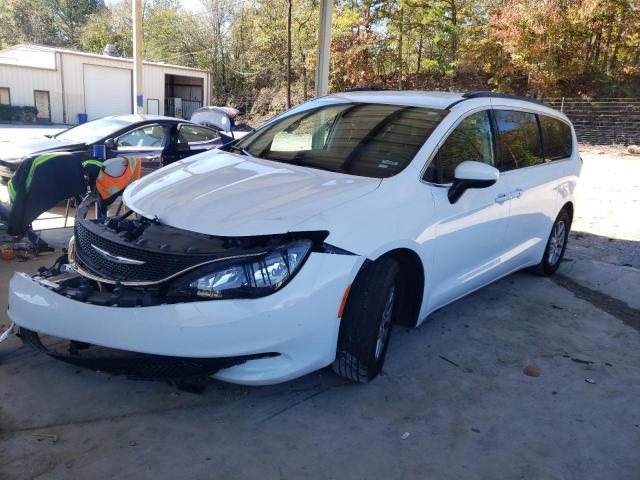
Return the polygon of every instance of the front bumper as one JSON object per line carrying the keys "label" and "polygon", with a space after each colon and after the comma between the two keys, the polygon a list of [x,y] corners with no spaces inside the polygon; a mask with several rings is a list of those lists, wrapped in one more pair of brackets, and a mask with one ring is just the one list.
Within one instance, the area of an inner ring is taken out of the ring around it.
{"label": "front bumper", "polygon": [[340,320],[337,315],[345,289],[351,282],[364,259],[358,256],[312,253],[302,268],[287,286],[269,296],[253,299],[217,300],[129,308],[92,305],[67,298],[23,273],[15,273],[10,284],[8,316],[16,325],[36,332],[115,349],[164,356],[207,358],[234,357],[270,353],[279,355],[246,362],[217,372],[214,377],[231,382],[256,385],[276,383],[300,376],[330,364],[334,360]]}

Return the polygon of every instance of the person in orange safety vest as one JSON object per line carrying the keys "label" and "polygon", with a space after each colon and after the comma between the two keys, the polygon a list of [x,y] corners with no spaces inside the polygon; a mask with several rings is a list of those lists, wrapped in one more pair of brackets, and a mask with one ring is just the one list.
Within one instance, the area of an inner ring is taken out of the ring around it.
{"label": "person in orange safety vest", "polygon": [[102,162],[97,160],[86,160],[82,165],[88,180],[91,190],[97,193],[100,200],[100,205],[103,212],[125,189],[130,184],[141,177],[141,158],[137,156],[120,156]]}

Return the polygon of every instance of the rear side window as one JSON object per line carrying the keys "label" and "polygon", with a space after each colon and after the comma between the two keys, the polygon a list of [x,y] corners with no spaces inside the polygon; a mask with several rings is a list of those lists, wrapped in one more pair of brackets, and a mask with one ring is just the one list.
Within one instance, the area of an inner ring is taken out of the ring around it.
{"label": "rear side window", "polygon": [[194,143],[205,142],[213,140],[219,137],[219,134],[213,130],[208,128],[194,125],[182,124],[179,128],[177,143],[182,144],[189,143],[187,144]]}
{"label": "rear side window", "polygon": [[543,163],[541,140],[538,125],[535,114],[526,112],[505,110],[495,110],[496,125],[499,135],[499,149],[501,157],[501,163],[500,170],[505,171],[537,165]]}
{"label": "rear side window", "polygon": [[545,160],[550,161],[566,158],[571,156],[572,152],[572,138],[570,126],[564,122],[555,118],[543,115],[539,115],[540,123],[542,130]]}
{"label": "rear side window", "polygon": [[426,171],[424,179],[436,183],[453,183],[455,168],[464,161],[476,161],[494,165],[493,135],[488,111],[482,111],[470,115],[462,120],[447,138],[440,148],[436,156]]}

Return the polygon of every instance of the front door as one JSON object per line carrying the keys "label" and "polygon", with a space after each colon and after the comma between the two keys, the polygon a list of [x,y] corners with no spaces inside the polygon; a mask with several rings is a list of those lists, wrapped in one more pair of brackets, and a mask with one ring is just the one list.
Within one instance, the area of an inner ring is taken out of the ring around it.
{"label": "front door", "polygon": [[109,158],[122,155],[133,155],[140,156],[142,160],[142,168],[146,170],[154,170],[160,168],[162,164],[163,153],[165,148],[167,134],[165,125],[157,123],[153,124],[149,124],[135,128],[121,135],[115,139],[115,148],[108,153]]}
{"label": "front door", "polygon": [[434,215],[438,220],[434,228],[434,239],[423,244],[424,255],[434,258],[432,275],[427,274],[426,296],[429,311],[438,308],[506,273],[502,260],[509,219],[509,202],[504,200],[502,196],[509,188],[501,176],[494,185],[486,188],[466,190],[459,200],[452,204],[447,194],[453,180],[456,166],[462,162],[469,160],[482,162],[495,166],[494,136],[489,111],[481,110],[470,114],[461,120],[439,149],[425,175],[425,180],[431,183],[434,200]]}

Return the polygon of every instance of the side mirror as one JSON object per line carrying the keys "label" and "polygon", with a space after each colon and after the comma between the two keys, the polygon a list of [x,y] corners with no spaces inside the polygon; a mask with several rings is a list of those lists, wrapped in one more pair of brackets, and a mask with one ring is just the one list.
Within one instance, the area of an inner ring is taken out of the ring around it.
{"label": "side mirror", "polygon": [[117,148],[116,147],[116,141],[112,138],[105,140],[104,144],[106,148],[113,149]]}
{"label": "side mirror", "polygon": [[448,198],[451,204],[456,203],[465,191],[470,188],[485,188],[494,185],[499,177],[499,171],[492,166],[481,162],[473,161],[464,161],[457,166],[454,173],[454,181],[448,192]]}

